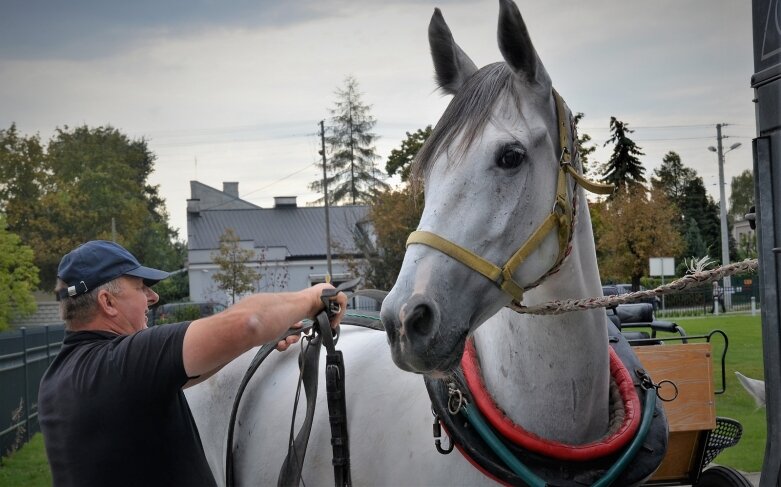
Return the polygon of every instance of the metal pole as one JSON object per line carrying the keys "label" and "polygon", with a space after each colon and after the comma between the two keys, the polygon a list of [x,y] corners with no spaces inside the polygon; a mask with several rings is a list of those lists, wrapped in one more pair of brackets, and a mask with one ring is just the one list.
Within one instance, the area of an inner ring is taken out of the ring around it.
{"label": "metal pole", "polygon": [[27,346],[26,327],[20,327],[23,351],[22,353],[23,359],[24,381],[24,405],[23,409],[25,418],[25,434],[26,442],[30,442],[30,417],[29,394],[29,375],[27,353]]}
{"label": "metal pole", "polygon": [[321,148],[323,171],[323,181],[324,203],[325,217],[326,239],[327,270],[329,278],[333,276],[332,269],[331,243],[330,230],[329,201],[328,196],[327,183],[326,158],[324,128],[324,121],[320,120],[321,136]]}
{"label": "metal pole", "polygon": [[[724,176],[724,156],[722,142],[721,128],[727,124],[716,124],[717,134],[717,150],[718,156],[719,178],[720,210],[721,241],[722,261],[722,265],[726,266],[730,263],[729,256],[729,246],[726,203]],[[723,286],[725,309],[727,310],[731,309],[731,295],[732,289],[730,276],[723,277]]]}

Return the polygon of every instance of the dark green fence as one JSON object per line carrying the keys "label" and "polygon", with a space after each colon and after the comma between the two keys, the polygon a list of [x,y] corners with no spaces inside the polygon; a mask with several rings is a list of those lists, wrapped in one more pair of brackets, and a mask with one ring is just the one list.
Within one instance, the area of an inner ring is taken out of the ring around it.
{"label": "dark green fence", "polygon": [[38,431],[37,410],[38,387],[42,376],[51,361],[60,349],[64,335],[64,325],[50,325],[46,326],[23,328],[0,334],[0,456],[4,456],[18,448],[28,441],[32,434]]}
{"label": "dark green fence", "polygon": [[[672,294],[664,296],[664,306],[659,308],[655,313],[657,317],[684,316],[699,316],[713,313],[714,303],[713,292],[711,286],[704,286],[703,288]],[[760,303],[761,289],[753,283],[746,285],[736,285],[733,281],[733,287],[724,290],[723,298],[726,311],[731,312],[739,311],[744,312],[755,310],[758,314],[760,311]],[[723,312],[717,302],[718,312]]]}

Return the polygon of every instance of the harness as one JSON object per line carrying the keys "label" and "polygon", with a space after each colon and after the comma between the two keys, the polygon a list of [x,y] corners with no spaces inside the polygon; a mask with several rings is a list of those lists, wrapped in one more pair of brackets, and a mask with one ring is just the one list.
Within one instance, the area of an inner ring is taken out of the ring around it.
{"label": "harness", "polygon": [[[479,370],[474,354],[467,351],[460,367],[447,379],[424,378],[435,418],[435,438],[443,425],[452,443],[448,449],[441,448],[441,440],[436,438],[437,450],[444,454],[450,453],[454,446],[480,471],[502,484],[515,485],[570,487],[621,485],[635,485],[653,474],[666,452],[668,437],[667,424],[663,409],[657,400],[656,389],[626,340],[615,325],[608,321],[611,352],[611,373],[614,383],[613,402],[617,402],[616,395],[620,394],[624,411],[611,418],[611,431],[605,438],[587,445],[566,445],[545,440],[522,430],[517,425],[507,426],[508,419],[485,406],[486,396],[474,382]],[[636,455],[642,448],[644,455]]]}
{"label": "harness", "polygon": [[[567,115],[565,104],[559,93],[553,90],[557,113],[560,153],[556,195],[552,211],[502,267],[500,267],[475,253],[432,232],[421,230],[414,231],[409,235],[406,245],[421,244],[434,248],[463,264],[487,278],[519,304],[522,300],[525,289],[532,287],[549,275],[556,272],[567,255],[573,231],[575,210],[574,200],[575,196],[574,188],[571,202],[567,182],[567,176],[571,176],[575,182],[588,191],[599,194],[609,194],[613,192],[614,186],[589,181],[581,175],[573,164],[571,153],[575,154],[574,160],[578,161],[574,123]],[[557,230],[559,246],[558,256],[552,268],[534,284],[525,288],[513,279],[513,274],[532,252],[540,246],[544,238],[553,230]]]}
{"label": "harness", "polygon": [[[277,342],[293,334],[312,330],[310,335],[304,335],[303,339],[309,342],[302,350],[299,360],[300,373],[299,382],[291,425],[291,436],[288,447],[288,453],[282,465],[278,479],[278,486],[299,485],[311,429],[313,423],[318,386],[318,371],[321,347],[326,349],[325,381],[331,431],[332,459],[336,487],[351,486],[350,461],[345,394],[345,370],[342,352],[334,348],[339,337],[333,335],[329,320],[340,310],[332,309],[330,300],[340,292],[347,292],[357,286],[361,279],[355,279],[339,285],[336,289],[326,290],[321,297],[324,307],[312,323],[300,328],[292,328],[277,339],[261,347],[250,364],[239,386],[230,415],[228,430],[225,469],[227,486],[231,487],[236,485],[234,466],[234,435],[239,405],[248,383],[262,363],[276,347]],[[341,324],[351,325],[383,330],[377,318],[367,316],[346,314]],[[292,430],[298,405],[300,390],[303,385],[307,401],[305,418],[294,440]],[[387,292],[374,290],[355,291],[351,296],[366,296],[381,302]]]}

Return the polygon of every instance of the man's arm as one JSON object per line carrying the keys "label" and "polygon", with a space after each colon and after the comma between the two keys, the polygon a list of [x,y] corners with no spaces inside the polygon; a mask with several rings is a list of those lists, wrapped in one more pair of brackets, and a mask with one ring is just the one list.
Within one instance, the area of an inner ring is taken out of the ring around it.
{"label": "man's arm", "polygon": [[[320,284],[301,291],[287,293],[257,294],[249,296],[219,314],[193,321],[186,331],[183,346],[183,359],[185,371],[189,377],[194,377],[187,386],[204,380],[235,358],[252,348],[275,340],[287,330],[305,318],[311,318],[322,309],[321,294],[324,289],[334,288],[329,284]],[[339,293],[335,299],[339,303],[341,310],[332,321],[332,326],[336,326],[344,315],[347,299],[343,293]],[[298,340],[296,335],[277,345],[278,349],[283,349]]]}

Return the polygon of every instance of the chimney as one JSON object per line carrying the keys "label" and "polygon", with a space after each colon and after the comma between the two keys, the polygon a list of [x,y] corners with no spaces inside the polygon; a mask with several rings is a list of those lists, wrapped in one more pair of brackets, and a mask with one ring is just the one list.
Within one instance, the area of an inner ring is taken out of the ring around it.
{"label": "chimney", "polygon": [[239,183],[237,182],[223,182],[223,192],[228,195],[234,198],[239,199],[239,194],[238,187]]}
{"label": "chimney", "polygon": [[274,196],[274,208],[297,208],[296,196]]}
{"label": "chimney", "polygon": [[195,198],[197,199],[187,199],[187,212],[188,214],[192,214],[198,216],[200,213],[200,199]]}

